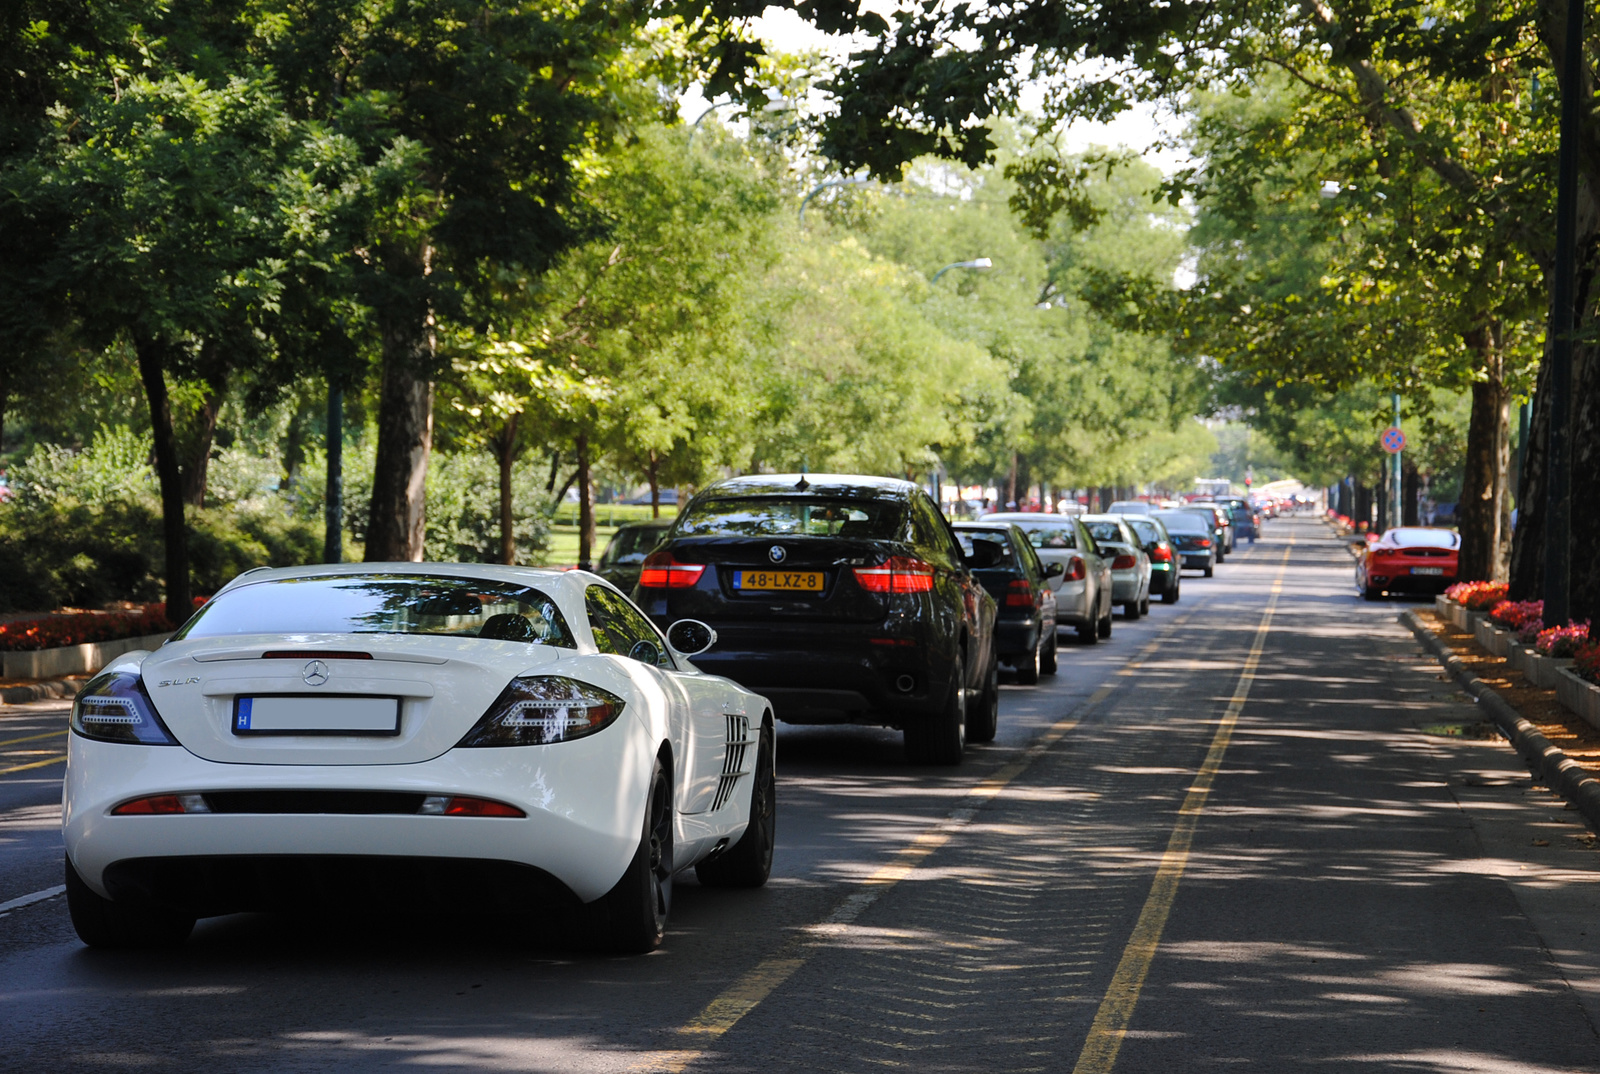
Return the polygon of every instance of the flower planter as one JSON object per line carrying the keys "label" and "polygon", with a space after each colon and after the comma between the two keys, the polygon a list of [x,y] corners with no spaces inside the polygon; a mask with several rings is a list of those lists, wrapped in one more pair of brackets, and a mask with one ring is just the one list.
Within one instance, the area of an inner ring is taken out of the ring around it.
{"label": "flower planter", "polygon": [[1513,640],[1508,642],[1506,654],[1505,654],[1508,666],[1527,675],[1529,659],[1535,652],[1531,646]]}
{"label": "flower planter", "polygon": [[1567,668],[1557,670],[1555,689],[1562,704],[1594,727],[1600,728],[1600,687],[1588,682]]}
{"label": "flower planter", "polygon": [[1442,595],[1435,595],[1435,613],[1438,618],[1444,621],[1448,622],[1452,621],[1452,615],[1451,608],[1455,606],[1455,602]]}
{"label": "flower planter", "polygon": [[1474,634],[1479,645],[1497,657],[1506,657],[1509,645],[1513,636],[1509,631],[1499,628],[1486,618],[1479,618],[1474,625]]}
{"label": "flower planter", "polygon": [[116,640],[41,650],[0,652],[0,678],[43,679],[96,672],[119,656],[132,651],[156,648],[170,636],[170,632]]}
{"label": "flower planter", "polygon": [[1557,670],[1568,667],[1574,662],[1568,658],[1555,658],[1541,655],[1535,652],[1529,654],[1524,672],[1525,676],[1533,686],[1544,689],[1554,689],[1557,681]]}

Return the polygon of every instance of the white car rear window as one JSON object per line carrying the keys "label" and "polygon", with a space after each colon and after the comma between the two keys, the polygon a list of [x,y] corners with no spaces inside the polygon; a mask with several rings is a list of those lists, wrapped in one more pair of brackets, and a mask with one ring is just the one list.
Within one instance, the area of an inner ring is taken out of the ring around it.
{"label": "white car rear window", "polygon": [[442,576],[373,574],[282,579],[245,585],[225,592],[203,607],[173,639],[263,634],[404,634],[478,638],[575,648],[571,633],[555,602],[540,590],[510,583]]}

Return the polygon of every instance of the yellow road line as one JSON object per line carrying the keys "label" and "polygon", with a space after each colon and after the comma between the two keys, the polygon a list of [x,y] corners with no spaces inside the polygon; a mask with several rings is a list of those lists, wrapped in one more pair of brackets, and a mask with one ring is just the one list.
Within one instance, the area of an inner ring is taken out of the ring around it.
{"label": "yellow road line", "polygon": [[[975,817],[980,807],[997,796],[1113,693],[1117,685],[1102,685],[1071,713],[1050,726],[1020,756],[977,783],[950,814],[934,828],[918,835],[873,873],[819,924],[806,930],[804,935],[791,940],[739,978],[677,1032],[681,1040],[701,1046],[654,1053],[634,1066],[632,1070],[677,1074],[705,1055],[707,1049],[806,963],[813,940],[843,931],[894,885],[913,874],[917,867]],[[1200,601],[1149,641],[1117,675],[1126,675],[1159,650],[1170,636],[1204,606]]]}
{"label": "yellow road line", "polygon": [[54,732],[49,732],[0,741],[0,747],[8,746],[53,737],[63,736],[69,733],[66,729]]}
{"label": "yellow road line", "polygon": [[43,767],[53,764],[62,762],[66,760],[67,755],[64,753],[45,760],[0,769],[0,775],[4,775]]}
{"label": "yellow road line", "polygon": [[1180,809],[1179,816],[1161,860],[1152,887],[1093,1022],[1072,1074],[1111,1074],[1169,916],[1190,851],[1196,827],[1252,685],[1273,618],[1294,541],[1292,534],[1253,642],[1232,697],[1218,725],[1206,755]]}

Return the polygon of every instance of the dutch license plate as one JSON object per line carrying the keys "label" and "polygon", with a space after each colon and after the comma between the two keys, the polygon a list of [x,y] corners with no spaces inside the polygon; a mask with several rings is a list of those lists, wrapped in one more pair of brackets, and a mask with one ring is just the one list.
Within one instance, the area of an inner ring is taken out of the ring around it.
{"label": "dutch license plate", "polygon": [[392,697],[277,695],[273,696],[242,696],[235,699],[232,731],[236,735],[365,735],[394,736],[399,734],[400,699]]}
{"label": "dutch license plate", "polygon": [[824,576],[822,571],[781,571],[765,570],[751,571],[734,571],[733,588],[742,590],[822,592],[824,586]]}
{"label": "dutch license plate", "polygon": [[1413,567],[1410,572],[1415,575],[1443,575],[1443,567]]}

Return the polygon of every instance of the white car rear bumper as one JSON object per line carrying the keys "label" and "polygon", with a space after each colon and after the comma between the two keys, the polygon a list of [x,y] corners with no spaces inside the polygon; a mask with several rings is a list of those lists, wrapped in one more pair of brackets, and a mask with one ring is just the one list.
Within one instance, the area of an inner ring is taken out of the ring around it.
{"label": "white car rear bumper", "polygon": [[[638,724],[625,720],[597,735],[548,746],[454,749],[430,761],[407,765],[315,766],[229,764],[204,760],[178,746],[145,746],[100,742],[72,734],[65,783],[64,837],[68,856],[88,885],[104,896],[103,872],[109,864],[128,859],[257,855],[311,855],[473,859],[521,863],[546,871],[586,902],[613,888],[638,848],[654,752]],[[522,818],[419,815],[408,813],[218,813],[112,816],[112,808],[133,798],[163,794],[245,791],[379,791],[486,798],[518,807],[528,815]]]}

